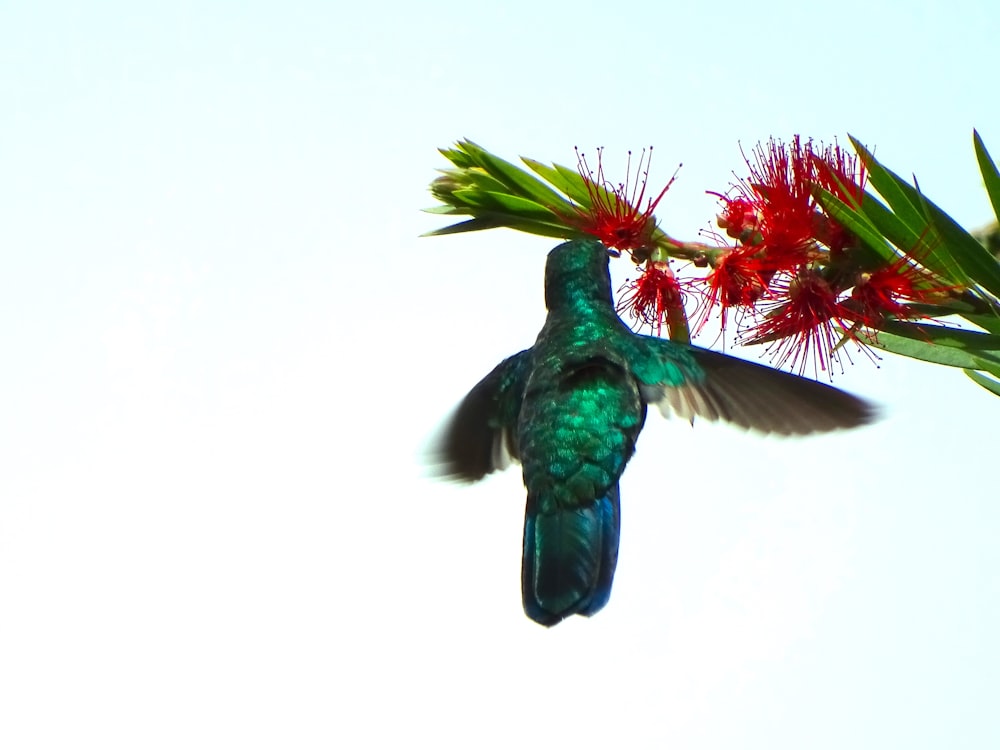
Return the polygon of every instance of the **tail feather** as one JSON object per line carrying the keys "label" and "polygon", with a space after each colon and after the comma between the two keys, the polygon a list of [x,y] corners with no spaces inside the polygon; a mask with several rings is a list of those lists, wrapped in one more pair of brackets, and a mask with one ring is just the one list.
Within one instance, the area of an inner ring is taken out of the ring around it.
{"label": "tail feather", "polygon": [[525,612],[533,620],[543,625],[550,626],[573,614],[592,615],[605,606],[609,598],[618,556],[620,521],[619,491],[617,484],[604,497],[587,507],[541,510],[536,499],[529,497],[525,517],[522,569],[522,595]]}

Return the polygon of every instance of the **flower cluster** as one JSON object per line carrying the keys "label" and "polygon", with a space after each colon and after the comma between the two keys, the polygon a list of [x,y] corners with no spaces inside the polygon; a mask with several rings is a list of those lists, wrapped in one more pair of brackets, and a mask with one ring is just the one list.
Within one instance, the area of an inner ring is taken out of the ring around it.
{"label": "flower cluster", "polygon": [[[777,366],[832,375],[847,344],[877,348],[962,368],[976,382],[1000,396],[1000,261],[975,237],[963,229],[915,187],[880,164],[860,142],[851,139],[857,156],[836,144],[825,146],[794,136],[788,143],[772,139],[743,154],[748,173],[723,192],[709,192],[719,200],[718,231],[707,233],[708,241],[680,242],[664,232],[653,215],[675,179],[658,191],[646,191],[652,150],[643,150],[634,169],[630,151],[624,181],[616,183],[605,177],[602,148],[597,150],[596,172],[578,151],[576,169],[522,158],[528,170],[502,159],[468,140],[440,152],[454,165],[430,185],[439,204],[431,212],[467,218],[429,234],[446,234],[504,227],[555,238],[598,238],[614,256],[627,255],[636,265],[640,275],[621,288],[617,313],[654,333],[685,343],[690,337],[686,304],[692,303],[695,335],[717,318],[724,332],[733,319],[740,344],[763,344]],[[976,157],[995,212],[1000,220],[1000,171],[975,133]],[[705,271],[680,279],[671,265],[680,260]],[[947,316],[959,316],[985,332],[943,322]]]}
{"label": "flower cluster", "polygon": [[622,287],[620,300],[616,308],[619,314],[626,314],[640,326],[647,326],[658,335],[662,335],[664,326],[673,327],[672,335],[687,336],[684,298],[680,283],[670,267],[667,252],[657,247],[654,236],[657,226],[653,212],[676,178],[676,173],[654,198],[649,198],[643,209],[642,202],[645,197],[652,152],[651,148],[642,152],[636,172],[632,172],[632,152],[628,153],[625,182],[614,184],[606,179],[602,162],[603,149],[597,149],[597,173],[591,170],[584,155],[577,151],[578,170],[591,200],[588,207],[577,207],[575,222],[581,231],[600,240],[608,248],[618,253],[627,252],[640,269],[641,276]]}
{"label": "flower cluster", "polygon": [[847,206],[859,209],[865,199],[865,169],[855,156],[847,154],[838,144],[820,148],[795,136],[788,144],[772,139],[765,145],[758,145],[745,160],[750,174],[724,194],[715,193],[722,206],[716,222],[734,244],[707,257],[711,270],[705,278],[697,328],[701,329],[717,308],[724,329],[731,309],[740,310],[740,339],[746,343],[766,343],[777,365],[803,372],[811,359],[814,369],[830,373],[832,364],[838,363],[841,346],[847,339],[865,347],[889,319],[902,320],[925,317],[918,306],[939,299],[952,289],[916,262],[910,254],[889,263],[865,247],[843,224],[827,212],[817,197],[822,189]]}

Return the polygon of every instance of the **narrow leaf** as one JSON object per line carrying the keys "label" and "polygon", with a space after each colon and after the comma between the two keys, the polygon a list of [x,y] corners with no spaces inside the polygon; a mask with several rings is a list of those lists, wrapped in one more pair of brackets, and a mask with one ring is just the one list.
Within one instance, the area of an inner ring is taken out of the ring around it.
{"label": "narrow leaf", "polygon": [[455,166],[460,169],[466,169],[473,168],[475,164],[468,154],[461,150],[461,141],[456,145],[460,148],[449,149],[439,148],[439,152]]}
{"label": "narrow leaf", "polygon": [[828,190],[817,186],[815,190],[818,201],[832,218],[855,235],[868,247],[881,258],[889,262],[895,261],[898,256],[888,244],[883,236],[872,225],[871,221],[864,215],[853,209]]}
{"label": "narrow leaf", "polygon": [[578,184],[582,192],[578,191],[576,195],[572,195],[573,199],[579,203],[582,208],[587,209],[592,208],[592,197],[585,183],[583,178],[578,171],[569,168],[555,162],[553,166],[566,180],[573,184]]}
{"label": "narrow leaf", "polygon": [[896,335],[922,341],[934,345],[938,345],[970,351],[979,356],[983,356],[1000,361],[1000,335],[945,326],[898,321],[890,321],[884,324],[883,331]]}
{"label": "narrow leaf", "polygon": [[422,212],[443,215],[461,215],[468,214],[469,210],[466,208],[462,208],[450,205],[440,205],[422,209]]}
{"label": "narrow leaf", "polygon": [[897,247],[904,251],[913,248],[919,241],[920,234],[905,224],[892,212],[887,208],[885,204],[869,192],[867,191],[860,210],[878,230],[882,234]]}
{"label": "narrow leaf", "polygon": [[970,234],[959,225],[933,202],[921,195],[929,220],[943,243],[968,277],[995,297],[1000,299],[1000,263]]}
{"label": "narrow leaf", "polygon": [[568,196],[580,206],[589,205],[590,197],[582,178],[579,174],[565,170],[559,170],[558,165],[550,166],[526,157],[521,157],[523,161],[533,170]]}
{"label": "narrow leaf", "polygon": [[963,313],[959,313],[966,321],[985,329],[990,332],[996,334],[1000,334],[1000,315]]}
{"label": "narrow leaf", "polygon": [[507,186],[503,183],[479,168],[468,169],[461,172],[459,178],[464,186],[473,187],[486,191],[503,192],[508,192]]}
{"label": "narrow leaf", "polygon": [[559,219],[553,212],[531,200],[505,193],[489,192],[474,190],[459,190],[454,193],[455,198],[470,206],[501,214],[508,214],[515,219],[525,219],[556,223]]}
{"label": "narrow leaf", "polygon": [[1000,380],[995,379],[969,369],[964,369],[965,374],[976,383],[990,391],[996,395],[1000,396]]}
{"label": "narrow leaf", "polygon": [[868,171],[870,183],[886,201],[900,220],[913,231],[919,233],[921,227],[925,225],[926,221],[919,209],[919,203],[910,192],[909,185],[895,174],[880,164],[861,142],[852,136],[849,136],[853,146],[864,163]]}
{"label": "narrow leaf", "polygon": [[858,336],[867,344],[893,353],[928,362],[967,369],[983,369],[982,365],[977,357],[963,350],[912,339],[886,332],[880,331],[877,336],[869,336],[862,333]]}
{"label": "narrow leaf", "polygon": [[852,142],[869,170],[871,183],[886,200],[897,216],[913,230],[929,225],[934,231],[924,234],[923,239],[927,256],[935,263],[943,260],[942,254],[947,253],[959,267],[964,277],[961,283],[971,286],[977,284],[995,296],[1000,297],[1000,265],[985,248],[935,204],[920,192],[918,187],[910,185],[890,170],[879,164],[860,142],[852,137]]}
{"label": "narrow leaf", "polygon": [[466,142],[462,145],[472,154],[478,165],[484,169],[492,176],[503,183],[511,191],[521,196],[540,204],[555,207],[571,208],[565,198],[554,191],[539,180],[513,164],[493,154],[470,142]]}
{"label": "narrow leaf", "polygon": [[496,218],[481,217],[477,217],[472,219],[435,230],[422,234],[423,237],[439,236],[497,228],[505,225],[503,221]]}
{"label": "narrow leaf", "polygon": [[974,130],[974,145],[977,158],[984,183],[998,221],[1000,221],[1000,172],[987,150],[978,132]]}

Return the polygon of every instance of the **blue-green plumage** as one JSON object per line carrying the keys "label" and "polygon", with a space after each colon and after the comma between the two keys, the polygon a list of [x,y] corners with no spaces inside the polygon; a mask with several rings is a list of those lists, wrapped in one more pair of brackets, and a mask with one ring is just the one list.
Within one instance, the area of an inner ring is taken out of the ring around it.
{"label": "blue-green plumage", "polygon": [[547,319],[533,346],[503,361],[466,396],[448,423],[439,449],[444,474],[463,480],[475,480],[515,459],[521,461],[527,494],[522,559],[522,594],[525,611],[534,621],[550,626],[572,614],[592,615],[607,603],[617,560],[620,522],[619,482],[645,420],[648,402],[688,418],[725,419],[743,427],[787,435],[860,425],[873,417],[869,404],[831,387],[725,355],[631,332],[613,310],[607,250],[597,241],[573,241],[556,247],[548,257],[545,283]]}

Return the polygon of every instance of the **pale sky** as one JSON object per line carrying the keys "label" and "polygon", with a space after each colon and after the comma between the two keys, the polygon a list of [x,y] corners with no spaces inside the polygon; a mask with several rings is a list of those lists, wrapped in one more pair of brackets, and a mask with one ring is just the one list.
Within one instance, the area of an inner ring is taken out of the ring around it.
{"label": "pale sky", "polygon": [[432,747],[981,748],[1000,746],[1000,512],[994,478],[1000,401],[957,372],[887,356],[877,368],[861,356],[835,384],[882,404],[884,421],[865,430],[802,440],[765,439],[713,424],[669,422],[653,411],[622,483],[622,553],[610,604],[593,619],[573,618],[548,631],[522,615],[519,577],[524,493],[517,467],[470,488],[429,480],[420,453],[452,406],[501,359],[531,344],[543,320],[542,269],[552,241],[506,231],[437,239],[417,236],[439,226],[426,185],[446,163],[435,150],[465,136],[500,154],[573,164],[573,147],[604,148],[610,172],[627,149],[655,144],[654,185],[685,163],[657,213],[668,233],[693,240],[715,215],[714,198],[742,168],[740,149],[768,136],[859,137],[969,228],[992,220],[971,147],[974,126],[1000,159],[995,47],[1000,21],[994,2],[709,3],[675,10],[664,4],[526,3],[480,6],[448,0],[429,6],[366,3],[345,11],[329,3],[5,3],[0,6],[0,472],[0,746],[6,748]]}

